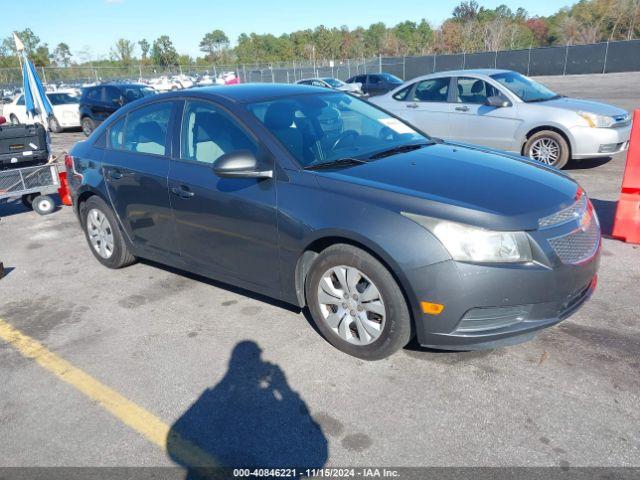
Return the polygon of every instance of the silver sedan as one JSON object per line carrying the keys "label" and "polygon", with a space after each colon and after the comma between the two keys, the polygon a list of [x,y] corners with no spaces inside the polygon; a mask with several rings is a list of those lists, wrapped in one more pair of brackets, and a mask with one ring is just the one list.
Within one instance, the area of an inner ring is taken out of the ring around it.
{"label": "silver sedan", "polygon": [[441,72],[416,78],[384,95],[369,100],[406,120],[431,135],[448,140],[480,145],[518,153],[561,169],[570,158],[578,159],[608,156],[627,149],[631,126],[630,116],[625,110],[603,103],[564,97],[555,93],[536,81],[513,71],[492,69]]}

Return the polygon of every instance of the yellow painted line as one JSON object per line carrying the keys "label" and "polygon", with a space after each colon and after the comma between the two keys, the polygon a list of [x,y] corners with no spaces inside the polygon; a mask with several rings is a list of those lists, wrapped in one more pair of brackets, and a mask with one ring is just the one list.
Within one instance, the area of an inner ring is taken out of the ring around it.
{"label": "yellow painted line", "polygon": [[5,321],[0,318],[0,339],[8,343],[25,357],[33,360],[45,369],[63,381],[69,384],[95,402],[119,420],[165,451],[170,443],[171,453],[173,457],[180,460],[184,465],[193,467],[200,466],[212,467],[217,465],[216,461],[207,453],[191,442],[182,438],[176,432],[171,432],[171,438],[168,437],[170,430],[169,426],[149,412],[110,388],[49,350],[36,340],[24,334]]}

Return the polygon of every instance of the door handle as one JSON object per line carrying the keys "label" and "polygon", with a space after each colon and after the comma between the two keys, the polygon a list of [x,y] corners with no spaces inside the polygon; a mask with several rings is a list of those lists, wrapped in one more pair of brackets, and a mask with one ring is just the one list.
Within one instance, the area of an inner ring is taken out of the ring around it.
{"label": "door handle", "polygon": [[186,199],[190,198],[194,196],[194,192],[190,191],[188,187],[184,185],[180,186],[182,187],[173,187],[171,188],[171,192],[181,198]]}
{"label": "door handle", "polygon": [[411,103],[406,105],[408,109],[409,108],[414,108],[412,109],[418,108],[418,104],[416,103]]}
{"label": "door handle", "polygon": [[121,172],[117,170],[114,170],[113,172],[112,170],[110,174],[111,178],[118,180],[116,179],[122,179],[124,176],[125,175]]}
{"label": "door handle", "polygon": [[466,112],[469,111],[469,107],[467,106],[459,106],[455,107],[455,110],[458,111]]}

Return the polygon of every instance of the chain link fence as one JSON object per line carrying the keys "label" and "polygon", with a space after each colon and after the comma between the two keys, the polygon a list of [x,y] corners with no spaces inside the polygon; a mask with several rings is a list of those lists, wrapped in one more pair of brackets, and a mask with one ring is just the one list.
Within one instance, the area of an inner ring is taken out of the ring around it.
{"label": "chain link fence", "polygon": [[[165,69],[156,66],[142,65],[123,67],[38,67],[44,83],[88,83],[112,80],[126,80],[135,81],[149,79],[164,75],[187,74],[210,75],[216,77],[223,72],[234,72],[242,83],[264,82],[273,83],[292,83],[304,78],[317,77],[333,77],[345,80],[357,74],[387,72],[406,80],[434,72],[459,69],[494,68],[514,70],[530,76],[584,74],[640,71],[640,39],[584,45],[533,48],[521,50],[400,57],[381,57],[339,61],[306,61],[257,65],[183,65]],[[19,86],[22,81],[20,68],[5,68],[0,70],[0,87],[9,88]]]}

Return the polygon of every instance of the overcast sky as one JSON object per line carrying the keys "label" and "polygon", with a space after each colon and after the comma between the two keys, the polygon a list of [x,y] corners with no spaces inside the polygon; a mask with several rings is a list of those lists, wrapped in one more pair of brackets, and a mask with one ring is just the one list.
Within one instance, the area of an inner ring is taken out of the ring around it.
{"label": "overcast sky", "polygon": [[[234,44],[241,32],[271,33],[277,35],[287,32],[324,25],[328,27],[348,26],[352,28],[382,21],[391,26],[403,20],[418,21],[424,17],[435,27],[449,16],[459,1],[399,0],[390,1],[360,0],[225,0],[57,0],[2,0],[4,5],[0,9],[0,34],[4,38],[12,31],[30,27],[52,49],[60,42],[67,43],[75,55],[88,45],[94,57],[106,57],[115,41],[121,37],[135,41],[145,37],[151,42],[163,33],[170,36],[179,53],[187,53],[193,56],[202,55],[198,48],[199,41],[206,32],[219,28],[225,31]],[[522,0],[516,3],[512,0],[478,0],[481,5],[492,8],[504,3],[514,10],[522,6],[532,15],[547,15],[575,2],[559,0]]]}

